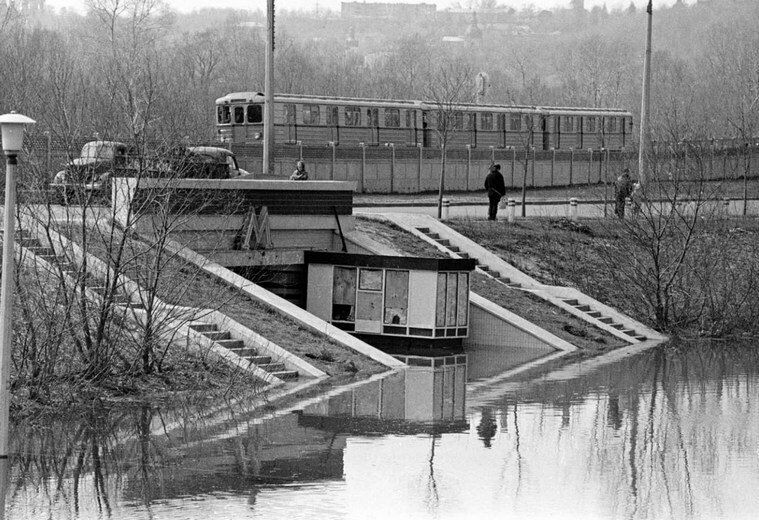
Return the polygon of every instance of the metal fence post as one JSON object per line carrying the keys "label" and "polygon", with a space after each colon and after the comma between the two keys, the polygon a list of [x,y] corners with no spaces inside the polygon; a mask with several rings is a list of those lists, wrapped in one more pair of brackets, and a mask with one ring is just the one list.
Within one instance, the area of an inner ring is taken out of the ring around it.
{"label": "metal fence post", "polygon": [[535,179],[536,157],[536,150],[534,146],[530,146],[530,150],[532,153],[531,175],[531,187],[535,188]]}
{"label": "metal fence post", "polygon": [[515,185],[514,180],[515,176],[516,156],[516,149],[515,147],[511,147],[512,151],[511,166],[511,187],[513,188]]}
{"label": "metal fence post", "polygon": [[590,186],[592,182],[591,181],[592,172],[593,160],[593,153],[592,148],[588,148],[589,155],[588,170],[588,186]]}
{"label": "metal fence post", "polygon": [[570,220],[574,222],[578,221],[578,199],[573,197],[574,198],[570,198],[569,202],[570,206]]}
{"label": "metal fence post", "polygon": [[466,182],[466,192],[470,191],[470,183],[472,155],[471,144],[466,144],[467,154],[467,159]]}
{"label": "metal fence post", "polygon": [[422,192],[422,182],[423,160],[423,147],[421,143],[417,143],[418,153],[419,153],[418,158],[417,186],[417,192]]}
{"label": "metal fence post", "polygon": [[359,193],[363,193],[365,189],[365,181],[366,159],[366,145],[364,142],[360,142],[359,145],[362,151],[362,157],[360,173],[359,186]]}
{"label": "metal fence post", "polygon": [[394,181],[396,160],[395,153],[395,147],[394,143],[387,143],[391,151],[391,157],[390,180],[390,193],[392,194],[394,191],[395,183]]}
{"label": "metal fence post", "polygon": [[569,186],[571,187],[573,184],[573,180],[574,158],[574,149],[570,147],[570,154],[569,175]]}
{"label": "metal fence post", "polygon": [[551,168],[550,177],[550,186],[552,187],[554,184],[555,167],[556,161],[556,150],[555,148],[551,148],[552,152]]}
{"label": "metal fence post", "polygon": [[330,141],[329,144],[331,146],[332,156],[330,174],[330,180],[335,180],[336,160],[336,144],[334,141]]}

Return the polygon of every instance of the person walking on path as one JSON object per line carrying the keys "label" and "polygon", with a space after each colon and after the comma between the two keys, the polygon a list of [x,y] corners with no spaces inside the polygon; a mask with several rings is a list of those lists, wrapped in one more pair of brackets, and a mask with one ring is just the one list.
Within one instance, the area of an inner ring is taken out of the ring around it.
{"label": "person walking on path", "polygon": [[488,220],[496,220],[496,216],[500,200],[504,195],[506,190],[503,176],[500,171],[500,163],[491,165],[489,174],[485,178],[484,186],[488,194],[489,203]]}
{"label": "person walking on path", "polygon": [[632,195],[634,185],[629,173],[629,169],[625,168],[623,172],[616,181],[615,186],[615,213],[620,219],[624,218],[625,214],[626,199]]}
{"label": "person walking on path", "polygon": [[305,168],[305,163],[302,161],[297,161],[296,168],[290,178],[290,180],[308,180],[308,173]]}

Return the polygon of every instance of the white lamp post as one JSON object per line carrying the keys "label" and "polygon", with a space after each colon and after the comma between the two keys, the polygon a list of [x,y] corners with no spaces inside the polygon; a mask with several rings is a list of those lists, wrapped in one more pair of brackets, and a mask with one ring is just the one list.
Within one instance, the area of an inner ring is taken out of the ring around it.
{"label": "white lamp post", "polygon": [[12,324],[14,276],[15,276],[14,261],[15,203],[17,157],[22,148],[25,127],[36,122],[25,116],[11,112],[0,117],[0,127],[2,135],[2,145],[6,158],[7,171],[5,189],[4,226],[2,262],[2,281],[0,289],[0,459],[9,458],[9,415],[10,393],[10,371],[12,340]]}

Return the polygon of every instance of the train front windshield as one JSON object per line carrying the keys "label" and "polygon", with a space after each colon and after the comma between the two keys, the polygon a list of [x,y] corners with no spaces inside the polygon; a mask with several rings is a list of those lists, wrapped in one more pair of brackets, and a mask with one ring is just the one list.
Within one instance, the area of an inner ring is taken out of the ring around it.
{"label": "train front windshield", "polygon": [[221,141],[237,141],[260,140],[262,133],[261,125],[263,121],[263,104],[259,103],[249,103],[245,104],[225,104],[217,106],[217,118],[218,134]]}

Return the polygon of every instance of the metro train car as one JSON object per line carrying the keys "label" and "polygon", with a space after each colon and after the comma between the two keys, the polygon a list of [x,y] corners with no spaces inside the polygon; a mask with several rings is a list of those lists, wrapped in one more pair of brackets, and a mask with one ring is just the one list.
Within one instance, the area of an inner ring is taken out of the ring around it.
{"label": "metro train car", "polygon": [[[444,114],[452,130],[445,137],[448,148],[483,147],[502,148],[532,146],[539,150],[564,149],[623,149],[634,144],[632,113],[626,110],[599,108],[575,108],[478,104],[463,104],[443,109],[433,102],[413,100],[392,100],[280,94],[274,96],[274,121],[275,143],[299,143],[312,146],[333,143],[346,146],[395,144],[401,146],[439,147],[442,133],[437,130],[438,115]],[[216,123],[218,140],[227,143],[254,143],[262,140],[264,95],[258,92],[231,93],[216,100]]]}

